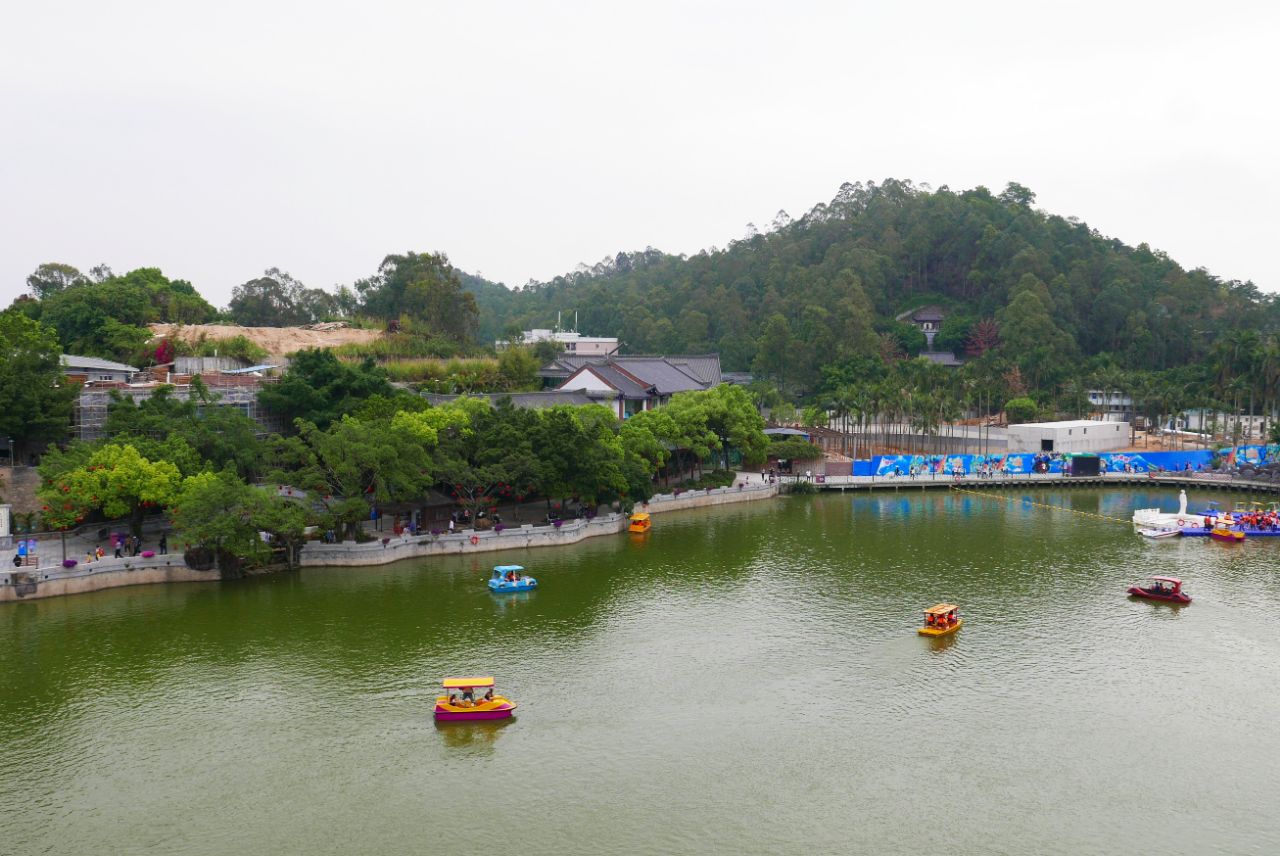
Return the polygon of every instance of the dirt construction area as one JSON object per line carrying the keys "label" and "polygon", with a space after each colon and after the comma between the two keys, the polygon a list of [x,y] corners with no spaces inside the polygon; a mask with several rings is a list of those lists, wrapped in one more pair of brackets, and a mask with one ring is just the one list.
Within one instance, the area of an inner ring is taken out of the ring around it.
{"label": "dirt construction area", "polygon": [[369,343],[382,338],[385,334],[381,330],[358,329],[332,323],[296,327],[247,327],[235,325],[199,325],[153,324],[149,327],[158,338],[176,338],[184,342],[215,341],[243,336],[273,356],[284,356],[306,348],[326,348],[355,343]]}

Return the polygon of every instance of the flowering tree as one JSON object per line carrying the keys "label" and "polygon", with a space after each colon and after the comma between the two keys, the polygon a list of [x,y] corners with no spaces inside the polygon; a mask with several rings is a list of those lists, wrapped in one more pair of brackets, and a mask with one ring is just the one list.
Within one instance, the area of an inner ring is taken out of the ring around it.
{"label": "flowering tree", "polygon": [[65,529],[83,520],[88,511],[99,509],[109,518],[129,517],[132,533],[140,538],[144,512],[150,508],[167,506],[176,495],[180,482],[179,468],[167,460],[151,461],[144,457],[131,445],[106,444],[94,451],[79,464],[46,477],[39,494],[50,514],[55,514]]}
{"label": "flowering tree", "polygon": [[84,521],[85,517],[95,506],[96,497],[89,485],[80,484],[79,477],[66,479],[57,484],[44,486],[38,493],[42,502],[41,511],[44,525],[59,530],[62,550],[62,560],[66,562],[66,531]]}

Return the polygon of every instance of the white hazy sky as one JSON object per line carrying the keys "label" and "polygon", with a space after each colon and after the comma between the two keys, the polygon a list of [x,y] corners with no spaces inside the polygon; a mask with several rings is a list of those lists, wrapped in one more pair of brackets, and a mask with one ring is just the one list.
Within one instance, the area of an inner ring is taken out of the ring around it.
{"label": "white hazy sky", "polygon": [[369,276],[388,252],[445,251],[457,266],[515,286],[645,245],[686,253],[741,237],[749,220],[764,227],[780,208],[798,216],[848,181],[900,178],[956,189],[1018,181],[1032,188],[1046,211],[1080,217],[1107,235],[1165,250],[1182,265],[1280,290],[1277,68],[1280,4],[1137,2],[1012,3],[806,2],[484,3],[397,0],[191,3],[171,0],[42,0],[7,4],[0,19],[0,296],[7,305],[38,263],[60,260],[86,270],[103,261],[118,272],[147,265],[191,281],[213,304],[225,305],[234,286],[276,265],[316,288]]}

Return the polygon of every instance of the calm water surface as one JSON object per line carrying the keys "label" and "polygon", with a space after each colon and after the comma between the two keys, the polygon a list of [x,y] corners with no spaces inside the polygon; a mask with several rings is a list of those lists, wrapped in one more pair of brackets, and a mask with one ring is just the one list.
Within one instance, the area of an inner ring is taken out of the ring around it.
{"label": "calm water surface", "polygon": [[[494,850],[511,853],[916,853],[931,847],[963,853],[1280,853],[1280,699],[1280,538],[1229,546],[1194,538],[1146,544],[1126,525],[1014,501],[906,492],[805,498],[659,516],[647,538],[598,539],[570,548],[407,563],[375,569],[323,569],[238,583],[125,589],[65,599],[0,606],[0,794],[0,854],[350,854]],[[515,721],[436,726],[429,715],[439,676],[491,672],[521,706]],[[1126,519],[1134,506],[1176,505],[1175,495],[1083,490],[1024,494],[1038,501]],[[1123,588],[1148,572],[1181,575],[1196,603],[1183,608],[1126,600]],[[958,635],[934,641],[915,635],[920,609],[942,599],[960,602],[968,620]],[[543,588],[529,595],[490,596],[483,584],[489,567],[496,562],[523,562]]]}

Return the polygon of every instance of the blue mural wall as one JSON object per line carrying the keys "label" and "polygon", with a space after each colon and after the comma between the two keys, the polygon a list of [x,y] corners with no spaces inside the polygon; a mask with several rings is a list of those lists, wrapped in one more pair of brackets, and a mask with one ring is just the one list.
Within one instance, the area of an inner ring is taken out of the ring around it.
{"label": "blue mural wall", "polygon": [[[854,460],[851,470],[854,476],[909,474],[913,471],[922,476],[952,475],[958,470],[968,475],[983,471],[995,474],[1023,474],[1033,472],[1063,473],[1071,458],[1055,453],[1017,453],[1001,455],[913,455],[875,456],[868,460]],[[1198,471],[1209,467],[1212,455],[1210,450],[1137,452],[1102,453],[1098,455],[1104,472]],[[1230,464],[1255,464],[1280,460],[1280,446],[1247,445],[1219,449],[1219,454]]]}

